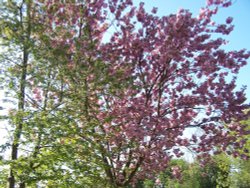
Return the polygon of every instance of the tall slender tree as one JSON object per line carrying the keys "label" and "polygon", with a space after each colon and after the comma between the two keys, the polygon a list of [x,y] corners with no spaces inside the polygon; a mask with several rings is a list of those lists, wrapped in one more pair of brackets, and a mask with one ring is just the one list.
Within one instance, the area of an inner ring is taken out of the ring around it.
{"label": "tall slender tree", "polygon": [[[17,90],[16,94],[17,102],[18,103],[17,108],[16,121],[13,135],[13,139],[11,149],[11,160],[16,161],[18,158],[18,150],[20,143],[20,139],[22,134],[23,124],[24,120],[23,119],[25,108],[26,81],[27,77],[27,70],[29,58],[30,39],[31,33],[31,2],[27,1],[27,2],[22,1],[20,2],[10,1],[1,2],[5,9],[4,11],[2,7],[3,13],[1,19],[1,23],[2,21],[4,27],[3,30],[2,35],[9,46],[7,47],[13,51],[13,48],[19,51],[14,55],[21,56],[16,63],[14,59],[10,59],[10,62],[14,62],[16,67],[14,67],[19,69],[18,74],[16,78],[17,82],[13,82]],[[12,166],[10,169],[9,184],[9,188],[14,188],[16,181]],[[19,187],[23,187],[22,182]]]}
{"label": "tall slender tree", "polygon": [[1,57],[1,62],[6,78],[5,80],[9,87],[9,90],[13,98],[13,102],[17,104],[10,112],[9,117],[9,122],[13,127],[10,143],[11,156],[8,164],[10,165],[10,174],[8,180],[9,184],[8,187],[13,188],[18,184],[20,188],[25,188],[27,182],[31,182],[44,177],[38,177],[42,174],[37,174],[36,170],[44,160],[39,154],[41,149],[49,142],[48,140],[46,123],[51,120],[51,116],[47,116],[48,111],[56,110],[60,103],[60,98],[56,102],[51,96],[55,88],[59,88],[56,92],[60,92],[61,87],[59,83],[51,89],[51,85],[54,77],[58,75],[56,70],[52,72],[52,66],[47,64],[41,55],[45,55],[41,45],[40,36],[46,26],[44,20],[42,4],[36,1],[1,1],[1,45],[5,50]]}

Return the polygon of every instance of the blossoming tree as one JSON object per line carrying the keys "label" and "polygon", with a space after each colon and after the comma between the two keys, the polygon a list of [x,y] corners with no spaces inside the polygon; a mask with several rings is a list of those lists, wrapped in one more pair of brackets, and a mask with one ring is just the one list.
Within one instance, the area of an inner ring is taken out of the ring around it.
{"label": "blossoming tree", "polygon": [[[136,8],[131,0],[100,0],[72,1],[66,2],[38,0],[36,6],[44,6],[41,19],[46,26],[46,30],[34,38],[41,46],[46,53],[42,58],[60,73],[55,78],[57,84],[62,83],[62,87],[55,87],[48,92],[55,104],[60,98],[61,104],[59,112],[49,111],[54,117],[53,121],[59,125],[56,130],[64,132],[55,136],[52,146],[57,148],[58,155],[67,155],[64,165],[78,184],[81,175],[98,174],[98,178],[103,178],[109,186],[122,187],[135,183],[140,179],[153,177],[154,173],[164,170],[173,156],[180,157],[184,154],[180,148],[184,147],[191,150],[204,159],[212,153],[236,149],[240,145],[238,137],[245,135],[244,126],[229,123],[233,120],[239,121],[247,116],[243,111],[247,107],[243,104],[245,100],[244,89],[235,92],[235,76],[230,82],[226,75],[236,75],[241,67],[247,63],[250,53],[244,50],[234,51],[224,51],[223,46],[228,42],[220,37],[216,38],[214,34],[227,35],[233,30],[232,17],[227,18],[225,25],[212,22],[213,17],[220,8],[231,6],[231,0],[209,0],[206,7],[202,8],[198,17],[194,17],[188,10],[181,9],[175,14],[159,17],[155,7],[149,14],[144,7],[144,3],[140,3]],[[194,134],[189,137],[183,135],[184,131],[191,128],[200,129],[200,134]],[[36,97],[38,92],[43,92],[43,88],[37,86],[33,100],[42,101],[43,96]],[[236,152],[232,153],[236,156],[240,154]],[[52,127],[46,130],[53,131]]]}

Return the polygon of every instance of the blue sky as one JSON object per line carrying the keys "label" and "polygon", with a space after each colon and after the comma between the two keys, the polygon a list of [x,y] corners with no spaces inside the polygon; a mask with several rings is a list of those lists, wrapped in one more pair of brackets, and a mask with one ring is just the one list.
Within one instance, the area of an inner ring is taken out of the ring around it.
{"label": "blue sky", "polygon": [[[224,47],[224,49],[229,50],[238,50],[244,48],[250,51],[250,0],[234,0],[232,6],[227,8],[221,8],[218,13],[214,20],[219,23],[224,23],[226,18],[230,16],[234,18],[233,23],[235,26],[234,31],[228,36],[226,38],[229,42],[227,46]],[[181,8],[188,9],[193,12],[194,16],[198,15],[200,8],[205,6],[206,0],[147,0],[149,1],[144,0],[146,8],[149,10],[151,10],[153,6],[158,7],[158,15],[168,15],[171,13],[175,13]],[[238,75],[237,84],[237,89],[240,89],[243,85],[247,86],[246,94],[247,98],[247,103],[250,103],[250,58],[247,65],[241,69]],[[137,3],[140,0],[136,0]]]}

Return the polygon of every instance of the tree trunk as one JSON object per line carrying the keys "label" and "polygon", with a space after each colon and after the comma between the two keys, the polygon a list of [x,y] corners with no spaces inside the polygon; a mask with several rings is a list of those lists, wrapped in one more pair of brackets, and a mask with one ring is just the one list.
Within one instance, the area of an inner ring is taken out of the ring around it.
{"label": "tree trunk", "polygon": [[[19,82],[18,101],[18,112],[22,113],[25,109],[25,92],[26,84],[27,70],[29,55],[29,45],[28,45],[30,38],[31,31],[30,16],[30,6],[31,4],[28,0],[27,5],[26,15],[27,17],[27,23],[26,28],[23,20],[23,16],[22,7],[20,7],[20,20],[21,28],[27,36],[23,36],[24,38],[22,46],[23,48],[23,57],[21,67],[21,73]],[[14,161],[18,159],[18,150],[23,127],[23,121],[22,114],[19,120],[18,121],[18,125],[17,123],[16,128],[14,131],[14,136],[12,145],[11,150],[11,160]],[[15,188],[16,180],[15,176],[13,172],[13,167],[10,167],[10,175],[8,179],[9,184],[8,188]],[[19,185],[20,188],[25,188],[25,183],[21,182]]]}
{"label": "tree trunk", "polygon": [[[25,85],[27,72],[28,56],[28,52],[26,48],[24,46],[23,55],[22,72],[20,82],[19,92],[18,97],[18,111],[21,112],[24,110],[25,94]],[[12,145],[11,158],[12,161],[17,160],[18,156],[18,150],[23,124],[22,117],[21,117],[16,128],[14,133],[14,137]],[[10,171],[9,186],[9,188],[14,188],[15,186],[15,178],[13,173],[13,169],[11,167]]]}

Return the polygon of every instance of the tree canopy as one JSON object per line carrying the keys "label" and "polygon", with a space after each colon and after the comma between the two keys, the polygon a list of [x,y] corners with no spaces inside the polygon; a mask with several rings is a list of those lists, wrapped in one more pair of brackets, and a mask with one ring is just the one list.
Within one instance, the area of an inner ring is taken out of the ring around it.
{"label": "tree canopy", "polygon": [[[7,117],[10,135],[2,147],[10,151],[9,157],[4,157],[1,162],[3,174],[8,170],[8,188],[21,187],[73,187],[122,187],[131,186],[146,178],[153,178],[155,174],[166,169],[173,157],[180,157],[184,154],[181,148],[187,148],[204,160],[214,153],[225,151],[237,157],[247,158],[247,152],[239,150],[245,142],[244,135],[248,134],[243,125],[236,123],[247,118],[244,90],[236,91],[236,76],[241,67],[247,64],[250,52],[243,50],[224,51],[223,47],[227,41],[222,38],[233,30],[232,18],[228,17],[224,24],[212,22],[213,18],[221,8],[225,8],[231,5],[231,0],[208,0],[197,17],[187,10],[181,9],[175,14],[161,17],[157,16],[157,8],[153,8],[151,12],[146,11],[142,1],[137,8],[131,0],[88,0],[84,1],[34,0],[2,0],[0,19],[0,43],[5,52],[1,54],[1,76],[8,91],[8,95],[14,106]],[[187,138],[183,131],[194,128],[199,129],[199,134],[194,134]],[[226,76],[233,75],[231,80]],[[179,168],[175,168],[176,176]]]}

